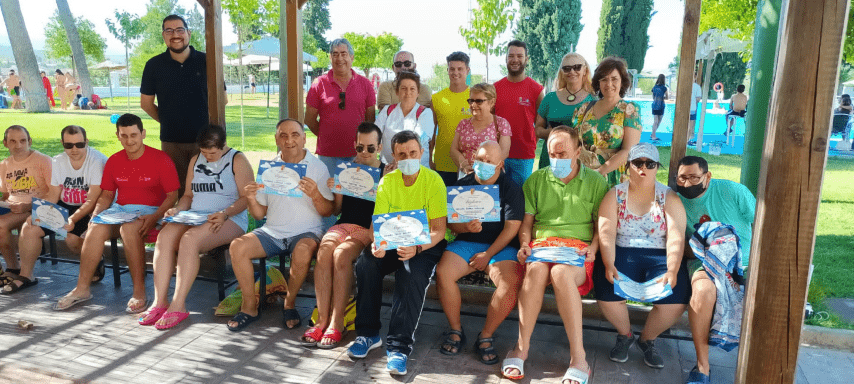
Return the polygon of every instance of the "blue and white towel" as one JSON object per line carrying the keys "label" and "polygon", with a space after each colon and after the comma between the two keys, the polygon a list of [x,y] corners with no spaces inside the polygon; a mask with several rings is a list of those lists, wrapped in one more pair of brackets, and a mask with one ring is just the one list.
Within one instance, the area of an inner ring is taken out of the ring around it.
{"label": "blue and white towel", "polygon": [[129,204],[125,205],[113,204],[112,206],[95,216],[91,221],[92,223],[101,224],[121,224],[133,221],[141,216],[153,214],[157,211],[158,207],[136,204]]}
{"label": "blue and white towel", "polygon": [[703,262],[703,267],[716,286],[717,296],[710,334],[709,345],[719,347],[726,351],[730,351],[739,345],[743,313],[744,285],[739,238],[734,227],[723,223],[710,221],[696,226],[696,231],[690,240],[690,245],[696,257]]}

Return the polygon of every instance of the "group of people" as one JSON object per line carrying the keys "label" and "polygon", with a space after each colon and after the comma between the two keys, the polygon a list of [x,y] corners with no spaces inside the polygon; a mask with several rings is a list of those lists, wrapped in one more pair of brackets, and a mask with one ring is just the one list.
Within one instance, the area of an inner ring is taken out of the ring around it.
{"label": "group of people", "polygon": [[[84,98],[80,91],[80,85],[70,70],[65,72],[56,68],[54,78],[57,85],[53,87],[50,80],[44,71],[40,72],[42,83],[45,90],[48,101],[52,107],[56,107],[55,94],[60,100],[60,109],[66,109],[69,107],[77,107],[81,109],[90,109],[98,107],[99,100],[87,100],[86,105],[79,105],[79,99]],[[23,105],[21,87],[22,83],[19,75],[17,75],[14,69],[10,69],[8,76],[1,83],[0,89],[5,87],[5,92],[10,95],[12,102],[9,107],[13,109],[22,109]]]}
{"label": "group of people", "polygon": [[[393,58],[397,79],[381,85],[378,97],[369,81],[351,69],[355,52],[347,39],[336,39],[330,45],[331,70],[314,83],[306,98],[306,122],[285,118],[275,126],[276,161],[306,166],[298,185],[300,197],[264,193],[244,155],[228,146],[224,129],[207,123],[204,53],[188,48],[190,32],[184,20],[172,14],[163,21],[163,38],[169,50],[147,62],[141,87],[143,109],[161,124],[161,150],[146,146],[142,119],[127,113],[115,123],[122,150],[107,159],[89,146],[83,127],[67,126],[60,133],[65,151],[52,159],[30,148],[32,141],[24,126],[9,126],[3,137],[11,156],[0,164],[3,197],[12,212],[0,216],[0,250],[6,262],[2,292],[12,293],[37,283],[32,271],[38,252],[32,244],[48,232],[29,221],[30,199],[35,196],[69,207],[68,244],[82,255],[77,286],[53,306],[60,311],[91,299],[90,284],[97,279],[105,240],[121,236],[134,288],[125,311],[140,314],[138,323],[168,330],[189,317],[185,302],[199,268],[198,254],[227,243],[242,298],[240,312],[226,324],[230,331],[241,331],[261,317],[255,293],[253,259],[290,254],[291,264],[282,314],[284,328],[297,328],[303,320],[295,308],[298,291],[308,275],[313,258],[318,320],[298,339],[302,345],[335,349],[343,338],[345,314],[355,275],[356,337],[346,350],[355,360],[382,346],[380,311],[384,276],[394,272],[394,294],[385,346],[389,373],[405,375],[426,293],[434,274],[449,327],[439,352],[457,356],[466,342],[457,279],[476,270],[484,271],[497,286],[474,344],[479,362],[498,364],[494,332],[518,303],[519,331],[517,342],[502,361],[501,374],[521,380],[546,286],[551,283],[568,338],[571,358],[562,384],[586,384],[591,372],[583,345],[581,297],[592,291],[603,313],[619,333],[609,358],[625,363],[630,348],[637,343],[649,367],[665,366],[654,341],[688,309],[698,361],[688,380],[692,383],[709,383],[709,334],[718,290],[686,244],[697,224],[716,220],[736,227],[746,267],[756,199],[744,186],[713,178],[704,158],[689,156],[680,160],[675,192],[655,179],[661,164],[657,148],[640,141],[639,106],[623,99],[630,83],[624,60],[608,57],[592,70],[582,56],[571,52],[563,57],[553,92],[545,94],[541,85],[525,75],[528,53],[523,41],[510,41],[507,56],[508,76],[494,84],[466,85],[469,57],[457,51],[447,57],[450,86],[432,95],[421,85],[412,53],[400,52]],[[447,223],[447,186],[497,185],[499,191],[500,221]],[[426,244],[389,250],[374,240],[373,215],[423,209],[429,225]],[[672,287],[672,294],[655,302],[642,333],[635,335],[630,327],[625,299],[615,294],[615,281],[625,277],[639,282],[654,281]],[[382,169],[374,201],[334,193],[332,176],[341,160]],[[146,300],[143,244],[159,221],[187,210],[206,215],[205,224],[194,226],[171,221],[161,226],[154,250],[154,302]],[[95,218],[112,213],[134,214],[137,219],[119,224],[104,224]],[[539,168],[533,170],[537,138],[546,139]],[[317,136],[316,157],[306,146],[305,126]],[[22,224],[18,263],[10,231]],[[265,223],[247,233],[248,215]],[[171,302],[167,293],[173,272],[177,279]]]}

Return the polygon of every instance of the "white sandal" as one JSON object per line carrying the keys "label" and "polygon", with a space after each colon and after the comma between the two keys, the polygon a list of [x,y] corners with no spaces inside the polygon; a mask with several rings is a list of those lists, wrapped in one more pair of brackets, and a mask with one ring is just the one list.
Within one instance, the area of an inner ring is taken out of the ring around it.
{"label": "white sandal", "polygon": [[590,372],[588,367],[588,371],[586,372],[579,370],[580,369],[569,367],[561,380],[562,384],[568,380],[577,382],[581,384],[587,384]]}
{"label": "white sandal", "polygon": [[[520,358],[505,358],[502,363],[502,375],[506,378],[512,380],[520,380],[524,378],[524,360]],[[506,371],[510,369],[518,369],[520,373],[518,376],[510,376]]]}

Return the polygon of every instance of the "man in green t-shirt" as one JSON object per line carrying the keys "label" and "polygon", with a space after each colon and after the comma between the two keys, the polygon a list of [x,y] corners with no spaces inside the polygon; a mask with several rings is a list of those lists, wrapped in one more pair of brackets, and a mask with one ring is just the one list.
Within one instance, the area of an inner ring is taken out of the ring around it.
{"label": "man in green t-shirt", "polygon": [[586,382],[590,372],[582,337],[582,296],[591,290],[593,265],[598,246],[596,223],[600,203],[608,188],[605,178],[596,171],[583,166],[579,160],[581,142],[578,130],[562,125],[552,129],[547,141],[550,166],[533,172],[524,184],[525,214],[518,235],[520,246],[518,260],[528,265],[518,299],[519,309],[519,339],[504,361],[502,371],[504,377],[514,380],[524,377],[523,367],[530,350],[530,340],[542,302],[545,287],[550,281],[554,289],[559,309],[569,339],[571,360],[563,381]]}
{"label": "man in green t-shirt", "polygon": [[421,165],[420,160],[424,150],[420,145],[419,136],[411,131],[403,131],[394,135],[391,142],[394,158],[397,162],[397,169],[383,176],[378,186],[374,211],[375,215],[415,210],[425,210],[429,223],[430,243],[416,246],[405,246],[389,251],[374,241],[369,249],[365,250],[356,262],[357,292],[356,298],[357,312],[355,323],[357,338],[349,347],[348,353],[351,358],[364,358],[369,351],[382,345],[382,340],[378,333],[381,327],[380,316],[383,276],[395,272],[395,289],[387,341],[387,370],[394,375],[405,375],[407,359],[412,350],[415,330],[423,307],[425,295],[436,266],[446,246],[445,236],[447,211],[445,184],[437,173]]}
{"label": "man in green t-shirt", "polygon": [[[733,226],[738,236],[742,254],[742,267],[747,267],[749,258],[756,201],[749,189],[743,185],[729,180],[713,179],[706,160],[697,156],[686,156],[680,159],[676,181],[678,194],[685,208],[687,223],[686,235],[690,239],[695,230],[694,225],[710,221],[722,222]],[[691,279],[692,296],[689,303],[688,314],[697,357],[697,366],[690,372],[689,382],[707,380],[710,372],[709,359],[709,337],[717,295],[716,285],[702,267],[702,262],[695,259],[690,261],[689,268]],[[695,257],[686,240],[685,257]]]}

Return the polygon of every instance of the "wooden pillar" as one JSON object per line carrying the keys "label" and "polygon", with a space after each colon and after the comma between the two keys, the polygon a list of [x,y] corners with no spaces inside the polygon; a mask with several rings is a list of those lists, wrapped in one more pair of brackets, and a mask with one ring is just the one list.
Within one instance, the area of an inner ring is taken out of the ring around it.
{"label": "wooden pillar", "polygon": [[222,10],[220,0],[197,0],[204,10],[205,24],[206,54],[206,63],[208,98],[209,120],[210,124],[225,126],[225,108],[226,96],[224,91],[223,66],[222,59],[223,55],[222,42],[222,22],[221,18]]}
{"label": "wooden pillar", "polygon": [[690,105],[693,101],[691,97],[694,79],[693,78],[695,55],[697,43],[702,0],[686,0],[683,20],[682,39],[677,87],[677,92],[671,149],[671,154],[668,180],[671,186],[675,185],[675,178],[677,173],[678,163],[685,155],[686,151],[688,127],[690,111]]}
{"label": "wooden pillar", "polygon": [[[788,0],[783,12],[775,76],[761,166],[751,254],[749,282],[745,300],[741,345],[735,383],[794,383],[798,351],[804,314],[808,275],[814,247],[815,231],[831,121],[831,110],[840,60],[841,47],[848,11],[848,0]],[[795,104],[790,97],[795,94],[802,95]]]}
{"label": "wooden pillar", "polygon": [[280,4],[280,47],[279,96],[279,115],[280,119],[291,117],[302,121],[304,113],[304,108],[302,58],[302,20],[300,10],[307,0],[283,0]]}

